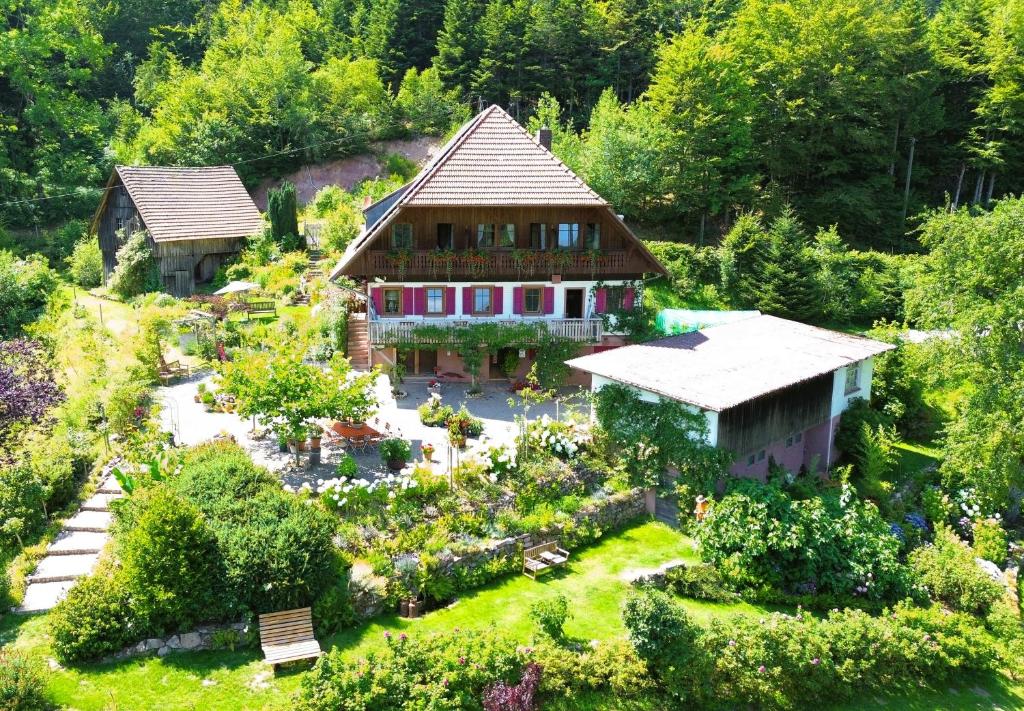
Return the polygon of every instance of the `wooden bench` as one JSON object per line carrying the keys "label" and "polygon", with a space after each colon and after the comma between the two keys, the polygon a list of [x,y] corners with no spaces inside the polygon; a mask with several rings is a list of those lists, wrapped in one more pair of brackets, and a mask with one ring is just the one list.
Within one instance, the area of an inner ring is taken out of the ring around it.
{"label": "wooden bench", "polygon": [[159,357],[159,378],[162,384],[167,385],[172,379],[180,377],[189,377],[189,369],[187,365],[184,365],[177,361],[166,362],[162,354]]}
{"label": "wooden bench", "polygon": [[565,565],[569,557],[569,551],[559,548],[556,540],[536,546],[524,549],[523,573],[534,580],[539,573],[545,570]]}
{"label": "wooden bench", "polygon": [[247,321],[252,314],[271,314],[276,316],[276,305],[274,301],[254,301],[250,302],[246,302],[245,307]]}
{"label": "wooden bench", "polygon": [[314,636],[311,617],[311,607],[265,614],[259,616],[261,646],[267,662],[275,669],[279,664],[306,659],[315,659],[321,656],[322,651]]}

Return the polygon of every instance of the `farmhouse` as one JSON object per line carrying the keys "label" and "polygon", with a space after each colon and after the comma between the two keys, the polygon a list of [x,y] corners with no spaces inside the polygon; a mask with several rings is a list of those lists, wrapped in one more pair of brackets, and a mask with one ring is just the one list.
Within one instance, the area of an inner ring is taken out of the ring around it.
{"label": "farmhouse", "polygon": [[[468,122],[413,181],[364,210],[366,224],[330,276],[355,278],[366,298],[366,313],[350,323],[350,351],[356,364],[389,364],[402,352],[409,374],[465,374],[465,361],[444,337],[453,329],[487,323],[509,328],[529,324],[556,337],[577,342],[584,353],[624,342],[618,334],[606,332],[602,314],[635,308],[634,282],[648,273],[665,273],[662,267],[613,210],[611,206],[550,152],[551,132],[543,129],[534,138],[499,107],[491,106]],[[500,365],[519,357],[519,372],[527,369],[531,354],[528,341],[493,354],[479,374],[485,378]]]}
{"label": "farmhouse", "polygon": [[874,356],[893,348],[889,344],[765,315],[756,316],[640,345],[633,345],[569,360],[569,366],[591,374],[594,392],[612,381],[635,389],[642,398],[655,402],[662,398],[679,401],[705,414],[709,443],[736,454],[732,470],[735,475],[764,478],[771,460],[794,473],[803,467],[815,472],[835,462],[834,436],[841,416],[855,398],[870,398]]}
{"label": "farmhouse", "polygon": [[91,224],[91,233],[98,235],[103,258],[105,280],[116,267],[116,251],[132,234],[145,229],[158,264],[162,289],[176,296],[186,296],[193,293],[197,284],[209,281],[223,262],[240,251],[245,238],[258,234],[263,228],[263,218],[231,166],[190,168],[116,166]]}

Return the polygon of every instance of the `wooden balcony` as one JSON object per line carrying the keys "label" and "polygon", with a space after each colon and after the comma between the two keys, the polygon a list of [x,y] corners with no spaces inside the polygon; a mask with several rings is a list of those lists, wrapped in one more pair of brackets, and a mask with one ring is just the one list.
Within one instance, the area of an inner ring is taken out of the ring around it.
{"label": "wooden balcony", "polygon": [[[512,327],[530,325],[540,329],[545,329],[554,336],[582,343],[599,343],[603,335],[603,323],[601,319],[574,319],[552,318],[512,319],[476,318],[470,319],[431,319],[411,320],[382,318],[371,320],[369,324],[369,339],[371,347],[384,347],[400,343],[414,343],[418,345],[443,347],[451,343],[444,335],[434,330],[438,328],[446,330],[486,323]],[[424,333],[420,330],[426,327],[433,327],[429,333]]]}
{"label": "wooden balcony", "polygon": [[541,251],[521,250],[499,251],[482,251],[476,250],[445,252],[436,250],[378,251],[368,252],[368,269],[372,275],[404,278],[411,275],[438,280],[450,280],[457,277],[477,279],[501,275],[521,279],[539,278],[546,279],[552,274],[570,274],[596,278],[609,275],[642,273],[645,267],[624,251],[612,251],[595,254],[565,250]]}

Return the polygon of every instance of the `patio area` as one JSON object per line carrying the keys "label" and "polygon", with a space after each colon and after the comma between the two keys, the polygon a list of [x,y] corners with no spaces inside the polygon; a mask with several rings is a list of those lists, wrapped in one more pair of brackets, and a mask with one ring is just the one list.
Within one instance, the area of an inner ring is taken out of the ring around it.
{"label": "patio area", "polygon": [[[335,470],[346,450],[324,438],[321,447],[321,462],[316,465],[309,465],[308,453],[300,453],[300,467],[295,467],[295,456],[289,452],[281,452],[276,437],[253,422],[234,413],[208,412],[204,405],[195,401],[200,383],[213,388],[213,374],[208,372],[157,389],[155,396],[161,407],[162,428],[173,434],[178,445],[194,445],[219,436],[231,436],[251,454],[255,462],[278,474],[284,484],[295,488],[335,476]],[[429,398],[428,379],[405,380],[401,388],[407,395],[398,401],[392,396],[389,377],[381,374],[375,385],[380,408],[366,423],[386,436],[391,435],[410,440],[414,460],[422,460],[422,446],[427,443],[434,446],[433,468],[439,475],[446,474],[459,455],[451,450],[445,428],[424,426],[419,419],[417,407]],[[484,422],[483,439],[494,442],[511,442],[516,434],[515,414],[521,414],[521,407],[506,381],[494,381],[484,384],[482,396],[467,397],[468,383],[441,385],[442,402],[457,410],[464,403],[469,412]],[[553,418],[564,417],[570,409],[580,410],[586,407],[586,401],[579,388],[566,388],[559,392],[556,400],[533,406],[530,411],[531,419],[546,414]],[[362,477],[372,480],[388,473],[375,448],[351,452]],[[509,406],[509,398],[515,398],[515,408]],[[471,449],[478,440],[470,440],[467,447]]]}

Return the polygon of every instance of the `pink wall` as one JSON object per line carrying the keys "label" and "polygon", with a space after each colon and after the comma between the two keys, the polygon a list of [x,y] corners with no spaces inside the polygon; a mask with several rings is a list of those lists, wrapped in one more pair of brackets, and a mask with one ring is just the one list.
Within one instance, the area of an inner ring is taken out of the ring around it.
{"label": "pink wall", "polygon": [[[729,470],[735,476],[755,478],[764,480],[768,470],[769,460],[773,459],[780,466],[795,473],[805,466],[809,468],[816,463],[818,471],[824,468],[829,451],[830,429],[833,440],[840,417],[835,417],[801,432],[799,443],[794,433],[792,444],[787,446],[788,437],[775,441],[764,447],[764,458],[759,457],[760,450],[754,452],[755,460],[753,464],[748,464],[750,452],[745,453],[736,460]],[[832,464],[838,458],[834,446],[831,451],[831,460],[826,464]]]}

